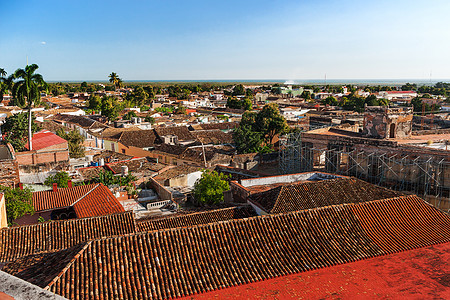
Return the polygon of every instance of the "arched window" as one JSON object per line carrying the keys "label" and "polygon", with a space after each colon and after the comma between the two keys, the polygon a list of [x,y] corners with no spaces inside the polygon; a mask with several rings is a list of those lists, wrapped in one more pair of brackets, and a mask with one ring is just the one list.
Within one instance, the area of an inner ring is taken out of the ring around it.
{"label": "arched window", "polygon": [[390,138],[395,138],[395,125],[393,122],[390,126]]}

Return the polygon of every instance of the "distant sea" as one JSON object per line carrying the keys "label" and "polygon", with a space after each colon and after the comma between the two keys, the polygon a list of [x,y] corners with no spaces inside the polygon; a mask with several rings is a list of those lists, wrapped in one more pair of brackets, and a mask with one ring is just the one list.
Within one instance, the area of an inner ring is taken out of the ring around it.
{"label": "distant sea", "polygon": [[[414,83],[418,85],[433,85],[439,82],[450,82],[450,79],[434,79],[430,80],[422,79],[326,79],[328,80],[320,79],[300,79],[296,80],[274,79],[226,79],[222,80],[212,79],[210,80],[124,80],[125,83],[256,83],[273,83],[303,85],[322,85],[326,84],[331,85],[343,85],[347,84],[356,85],[402,85],[406,83]],[[79,83],[83,81],[71,80],[73,81],[47,81],[53,83],[57,82],[72,83]],[[104,80],[86,80],[86,82],[95,83],[104,83],[108,81]]]}

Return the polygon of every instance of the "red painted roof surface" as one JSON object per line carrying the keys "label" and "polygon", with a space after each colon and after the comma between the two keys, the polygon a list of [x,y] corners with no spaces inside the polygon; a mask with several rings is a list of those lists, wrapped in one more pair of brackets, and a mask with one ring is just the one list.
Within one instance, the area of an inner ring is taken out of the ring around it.
{"label": "red painted roof surface", "polygon": [[387,91],[388,94],[403,94],[416,93],[415,91]]}
{"label": "red painted roof surface", "polygon": [[[43,130],[41,131],[33,134],[32,142],[32,146],[33,150],[38,150],[52,146],[60,144],[67,143],[68,142],[64,139],[49,131]],[[28,148],[28,143],[26,146],[27,150]]]}
{"label": "red painted roof surface", "polygon": [[32,198],[35,210],[40,211],[52,210],[58,208],[63,208],[73,206],[76,213],[79,218],[98,216],[115,213],[122,212],[125,210],[124,209],[109,189],[102,184],[89,184],[91,185],[79,186],[75,186],[71,188],[59,188],[55,193],[53,190],[47,191],[33,192],[33,196]]}
{"label": "red painted roof surface", "polygon": [[73,204],[73,207],[76,213],[78,218],[84,218],[89,217],[106,215],[123,212],[125,211],[123,207],[120,203],[108,188],[102,184],[99,184],[96,188],[80,199],[80,200]]}
{"label": "red painted roof surface", "polygon": [[[304,271],[305,281],[310,271],[363,260],[361,276],[372,276],[370,267],[366,273],[364,267],[372,257],[381,257],[377,264],[384,270],[380,276],[406,280],[416,280],[403,266],[391,272],[390,261],[384,261],[381,256],[432,245],[450,242],[450,217],[414,195],[365,203],[344,204],[282,214],[277,214],[148,232],[90,241],[81,249],[31,255],[5,265],[9,273],[70,299],[83,299],[93,295],[100,299],[132,299],[173,298],[295,274]],[[425,275],[413,284],[428,284],[434,280],[448,286],[448,272],[441,268],[448,260],[444,254],[430,260],[425,253],[419,263]],[[321,292],[320,287],[347,281],[349,288],[354,284],[364,288],[365,280],[354,278],[350,270],[325,277],[322,282],[313,279],[315,288],[311,291]],[[376,219],[362,216],[369,215],[378,210],[381,216]],[[271,298],[276,297],[277,293],[271,293]],[[37,278],[36,274],[48,274]],[[433,287],[430,291],[437,292],[437,288]]]}
{"label": "red painted roof surface", "polygon": [[330,299],[450,299],[450,242],[402,252],[368,259],[302,273],[293,274],[263,281],[256,282],[190,296],[182,299]]}

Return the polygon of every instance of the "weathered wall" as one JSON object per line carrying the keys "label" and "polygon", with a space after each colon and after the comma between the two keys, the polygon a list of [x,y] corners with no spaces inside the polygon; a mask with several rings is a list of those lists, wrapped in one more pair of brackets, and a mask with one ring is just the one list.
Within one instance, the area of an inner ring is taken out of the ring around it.
{"label": "weathered wall", "polygon": [[7,151],[10,155],[5,158],[0,160],[0,185],[13,186],[11,187],[17,186],[20,180],[19,177],[19,168],[17,160],[15,156],[14,150],[10,144],[5,145],[1,145],[3,151]]}
{"label": "weathered wall", "polygon": [[63,149],[44,151],[35,151],[37,150],[20,152],[16,153],[16,157],[19,165],[36,165],[49,163],[68,162],[69,160],[69,153],[67,148]]}
{"label": "weathered wall", "polygon": [[6,209],[6,203],[5,198],[3,193],[0,193],[0,228],[3,228],[8,226],[7,220]]}
{"label": "weathered wall", "polygon": [[365,136],[375,138],[404,138],[410,136],[412,132],[412,122],[413,116],[411,108],[400,108],[378,107],[366,107],[365,112],[363,134]]}
{"label": "weathered wall", "polygon": [[171,192],[167,190],[167,189],[152,178],[151,177],[148,183],[151,188],[155,191],[156,191],[158,195],[161,200],[173,200],[173,198]]}

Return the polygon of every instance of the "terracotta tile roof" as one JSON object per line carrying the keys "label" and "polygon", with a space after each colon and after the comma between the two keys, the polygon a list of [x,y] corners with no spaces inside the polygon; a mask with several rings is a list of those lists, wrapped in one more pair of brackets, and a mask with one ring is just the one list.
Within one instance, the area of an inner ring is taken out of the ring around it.
{"label": "terracotta tile roof", "polygon": [[121,212],[125,211],[124,209],[109,189],[102,184],[89,184],[91,185],[75,186],[71,188],[59,188],[55,193],[53,190],[45,191],[33,192],[32,198],[35,210],[36,211],[45,211],[60,208],[73,207],[76,213],[79,218],[96,216]]}
{"label": "terracotta tile roof", "polygon": [[[327,180],[286,184],[281,183],[276,185],[269,186],[269,190],[250,195],[248,200],[261,208],[268,213],[278,213],[308,209],[338,204],[364,202],[402,196],[402,193],[374,185],[355,178],[338,178]],[[264,190],[267,186],[260,187]],[[251,187],[252,189],[258,187]]]}
{"label": "terracotta tile roof", "polygon": [[157,137],[154,132],[153,130],[140,130],[138,131],[126,131],[122,132],[118,140],[118,141],[124,145],[129,147],[130,146],[138,147],[139,148],[150,147],[154,146],[155,142],[157,141]]}
{"label": "terracotta tile roof", "polygon": [[179,141],[186,141],[195,140],[195,138],[191,133],[186,126],[175,126],[171,127],[159,127],[154,129],[156,133],[159,137],[170,135],[174,135],[177,136]]}
{"label": "terracotta tile roof", "polygon": [[176,156],[182,154],[187,148],[187,147],[180,145],[173,145],[165,144],[161,144],[159,145],[155,145],[155,149],[154,152],[161,152],[165,154],[171,154]]}
{"label": "terracotta tile roof", "polygon": [[128,171],[132,173],[140,173],[149,175],[162,169],[167,166],[165,164],[149,162],[146,158],[138,158],[129,160],[111,163],[105,165],[112,171],[116,174],[120,174],[122,170],[121,169],[122,166],[128,166]]}
{"label": "terracotta tile roof", "polygon": [[[68,142],[64,139],[51,132],[46,130],[43,130],[33,134],[32,141],[33,150],[40,150],[49,147],[61,144],[67,144]],[[24,148],[28,149],[28,142]]]}
{"label": "terracotta tile roof", "polygon": [[221,130],[227,130],[236,128],[239,124],[238,122],[225,122],[221,123],[215,123],[199,124],[201,128],[201,129],[206,130],[218,129]]}
{"label": "terracotta tile roof", "polygon": [[43,252],[65,249],[86,241],[105,237],[122,235],[135,232],[135,226],[134,217],[132,211],[123,213],[97,217],[59,221],[52,221],[33,225],[19,226],[1,229],[0,232],[0,262],[10,261],[28,255]]}
{"label": "terracotta tile roof", "polygon": [[91,132],[89,133],[95,136],[100,137],[104,139],[111,140],[118,140],[123,132],[135,131],[139,131],[142,129],[136,128],[105,128],[103,131],[99,132]]}
{"label": "terracotta tile roof", "polygon": [[[86,298],[95,296],[104,299],[116,298],[125,299],[171,298],[224,288],[349,262],[450,241],[450,217],[415,196],[362,203],[340,205],[288,213],[212,223],[203,225],[156,231],[113,238],[107,238],[91,241],[75,255],[65,267],[57,266],[62,271],[48,284],[49,278],[45,276],[41,282],[34,282],[66,298]],[[35,266],[26,262],[21,265],[13,264],[4,267],[14,275],[19,275],[13,270],[21,270],[22,274],[36,274],[38,269],[44,274],[49,274],[46,268],[56,268],[51,265],[42,263]],[[370,216],[375,210],[380,212],[375,219]],[[68,261],[68,253],[60,257]]]}
{"label": "terracotta tile roof", "polygon": [[108,150],[104,150],[100,153],[95,155],[94,154],[93,161],[98,162],[99,162],[100,159],[103,158],[105,163],[111,163],[115,162],[128,160],[133,158],[133,156],[127,155],[113,151]]}
{"label": "terracotta tile roof", "polygon": [[71,123],[79,126],[85,129],[101,129],[109,127],[98,122],[87,117],[79,116],[67,115],[63,115],[59,114],[55,116],[54,115],[53,120],[61,122]]}
{"label": "terracotta tile roof", "polygon": [[240,207],[234,207],[214,210],[182,214],[178,214],[174,216],[155,218],[147,220],[141,220],[137,221],[137,231],[143,232],[171,228],[184,227],[211,223],[228,220],[246,218],[256,216],[256,213],[251,206],[244,206]]}
{"label": "terracotta tile roof", "polygon": [[91,167],[79,168],[78,167],[77,172],[82,176],[83,180],[88,180],[92,179],[96,177],[102,172],[106,170],[103,166],[93,166]]}
{"label": "terracotta tile roof", "polygon": [[154,177],[155,180],[164,180],[174,178],[185,175],[202,170],[202,168],[200,167],[191,166],[187,165],[181,165],[169,169],[161,173]]}
{"label": "terracotta tile roof", "polygon": [[277,299],[390,299],[448,299],[450,295],[448,275],[450,271],[450,264],[441,262],[450,262],[450,243],[440,244],[396,253],[348,263],[310,271],[299,274],[292,274],[271,279],[185,297],[181,300],[238,299],[273,299],[275,294]]}
{"label": "terracotta tile roof", "polygon": [[[205,157],[207,162],[211,162],[212,164],[217,163],[226,164],[230,162],[232,158],[231,155],[235,152],[234,148],[230,147],[222,146],[207,146],[209,147],[204,147],[205,151]],[[189,147],[184,150],[179,156],[180,159],[189,160],[203,165],[204,161],[203,151],[202,147]]]}
{"label": "terracotta tile roof", "polygon": [[85,218],[89,217],[106,215],[111,214],[123,212],[125,211],[123,207],[117,199],[107,187],[102,184],[97,184],[93,189],[73,203],[72,205],[78,218]]}
{"label": "terracotta tile roof", "polygon": [[205,144],[219,144],[232,143],[233,141],[232,135],[228,133],[224,133],[224,132],[218,129],[215,129],[211,130],[203,130],[193,131],[192,134],[198,142]]}
{"label": "terracotta tile roof", "polygon": [[42,128],[48,130],[52,132],[56,132],[59,129],[67,130],[67,128],[63,126],[58,123],[51,120],[47,121],[41,122],[34,122],[37,124]]}

